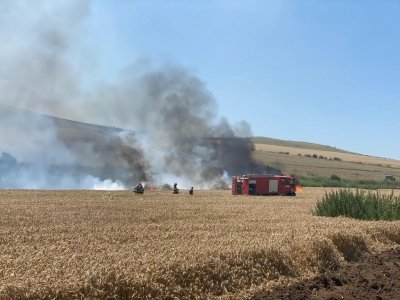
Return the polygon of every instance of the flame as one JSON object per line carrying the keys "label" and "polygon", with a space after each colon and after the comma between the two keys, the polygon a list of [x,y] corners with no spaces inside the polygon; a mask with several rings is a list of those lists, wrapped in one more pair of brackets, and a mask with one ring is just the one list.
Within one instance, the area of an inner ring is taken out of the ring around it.
{"label": "flame", "polygon": [[145,190],[149,190],[151,191],[158,190],[154,187],[153,186],[150,182],[146,182],[144,186]]}
{"label": "flame", "polygon": [[303,190],[302,186],[298,185],[296,185],[296,192],[298,192],[303,191]]}

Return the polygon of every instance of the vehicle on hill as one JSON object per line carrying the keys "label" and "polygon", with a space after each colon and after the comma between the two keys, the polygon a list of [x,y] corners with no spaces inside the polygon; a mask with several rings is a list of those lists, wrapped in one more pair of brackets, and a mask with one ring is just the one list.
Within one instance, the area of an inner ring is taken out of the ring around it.
{"label": "vehicle on hill", "polygon": [[296,191],[301,189],[298,185],[298,181],[295,177],[295,175],[284,175],[266,174],[262,175],[258,174],[247,174],[249,175],[235,176],[232,177],[232,194],[235,195],[277,195],[296,196]]}
{"label": "vehicle on hill", "polygon": [[386,175],[385,177],[385,181],[396,181],[396,180],[395,176],[391,175]]}

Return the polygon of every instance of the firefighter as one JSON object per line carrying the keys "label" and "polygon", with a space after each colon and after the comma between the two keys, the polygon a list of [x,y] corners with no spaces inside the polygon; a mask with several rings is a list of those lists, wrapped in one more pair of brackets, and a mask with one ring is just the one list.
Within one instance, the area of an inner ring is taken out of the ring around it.
{"label": "firefighter", "polygon": [[191,189],[189,191],[189,195],[193,195],[193,187],[191,187]]}
{"label": "firefighter", "polygon": [[173,194],[178,194],[179,189],[177,187],[177,183],[174,183],[173,190]]}
{"label": "firefighter", "polygon": [[137,193],[143,194],[144,190],[142,183],[138,183],[134,189],[134,192]]}

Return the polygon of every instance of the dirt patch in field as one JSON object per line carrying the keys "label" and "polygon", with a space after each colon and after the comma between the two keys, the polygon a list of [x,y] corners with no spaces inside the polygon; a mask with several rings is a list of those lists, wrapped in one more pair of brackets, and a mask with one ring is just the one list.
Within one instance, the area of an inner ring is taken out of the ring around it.
{"label": "dirt patch in field", "polygon": [[359,262],[351,262],[339,271],[325,274],[314,278],[296,283],[286,287],[281,287],[266,293],[256,295],[250,300],[278,299],[293,300],[319,299],[324,300],[353,299],[396,300],[400,299],[400,247],[395,247],[388,251],[376,255],[368,254],[364,255]]}

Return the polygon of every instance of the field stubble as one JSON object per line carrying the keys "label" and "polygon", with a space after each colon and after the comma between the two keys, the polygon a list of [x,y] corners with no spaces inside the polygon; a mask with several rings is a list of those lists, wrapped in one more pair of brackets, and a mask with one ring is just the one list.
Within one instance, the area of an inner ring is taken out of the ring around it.
{"label": "field stubble", "polygon": [[0,233],[0,299],[107,299],[243,299],[276,286],[282,285],[342,266],[349,260],[357,260],[364,251],[380,252],[400,243],[400,222],[372,222],[341,218],[327,218],[312,216],[311,212],[317,200],[324,196],[325,188],[306,188],[296,197],[256,197],[232,196],[229,191],[195,191],[194,197],[186,194],[172,195],[171,191],[151,191],[141,195],[135,195],[130,191],[48,191],[6,190],[0,191],[1,206]]}

